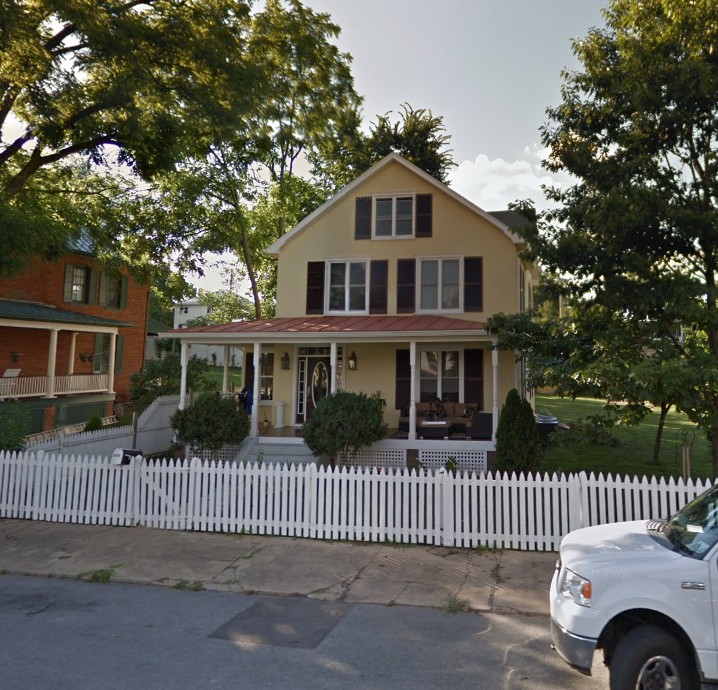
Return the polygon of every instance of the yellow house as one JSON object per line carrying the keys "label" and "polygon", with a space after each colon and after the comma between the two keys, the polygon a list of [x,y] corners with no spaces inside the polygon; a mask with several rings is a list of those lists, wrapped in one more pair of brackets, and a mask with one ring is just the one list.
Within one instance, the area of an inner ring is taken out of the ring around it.
{"label": "yellow house", "polygon": [[[491,452],[500,406],[510,388],[523,388],[522,371],[512,352],[498,352],[484,326],[488,317],[498,312],[515,313],[529,307],[536,271],[519,257],[524,242],[510,229],[526,222],[520,214],[509,211],[489,214],[393,152],[369,169],[266,249],[278,258],[276,318],[186,329],[172,334],[181,339],[184,363],[194,343],[244,347],[247,379],[254,398],[250,436],[257,437],[268,429],[301,428],[321,398],[340,389],[377,394],[386,401],[385,418],[396,443],[410,450],[424,443],[469,443]],[[471,435],[471,418],[481,411],[489,431]],[[256,376],[254,362],[262,362]]]}

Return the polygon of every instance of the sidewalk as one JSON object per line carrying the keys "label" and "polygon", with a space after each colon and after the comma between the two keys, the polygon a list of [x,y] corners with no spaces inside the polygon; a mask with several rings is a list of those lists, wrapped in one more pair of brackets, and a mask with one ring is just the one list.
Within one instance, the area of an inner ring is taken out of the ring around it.
{"label": "sidewalk", "polygon": [[369,543],[336,542],[284,537],[209,533],[41,522],[26,520],[0,519],[0,573],[106,580],[246,593],[303,596],[325,600],[460,609],[499,613],[548,614],[548,591],[557,556],[555,552],[538,552]]}

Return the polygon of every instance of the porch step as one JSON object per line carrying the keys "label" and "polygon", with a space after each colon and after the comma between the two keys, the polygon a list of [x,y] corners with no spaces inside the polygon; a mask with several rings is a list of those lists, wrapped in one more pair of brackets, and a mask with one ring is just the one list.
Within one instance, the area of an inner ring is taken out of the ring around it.
{"label": "porch step", "polygon": [[261,437],[257,438],[248,438],[244,440],[236,457],[236,462],[255,462],[259,460],[266,464],[273,463],[306,464],[316,461],[315,457],[301,439],[266,438]]}

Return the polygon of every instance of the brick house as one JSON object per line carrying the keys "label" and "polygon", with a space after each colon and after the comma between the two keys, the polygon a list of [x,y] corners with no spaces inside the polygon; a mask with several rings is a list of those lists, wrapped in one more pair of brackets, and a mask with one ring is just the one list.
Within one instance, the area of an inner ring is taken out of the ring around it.
{"label": "brick house", "polygon": [[0,400],[17,399],[27,405],[31,412],[31,433],[83,422],[94,414],[104,417],[112,414],[115,400],[128,398],[130,375],[140,371],[144,364],[145,338],[149,304],[149,286],[136,283],[126,269],[112,270],[99,264],[87,239],[79,238],[67,253],[52,261],[34,258],[24,272],[0,279]]}

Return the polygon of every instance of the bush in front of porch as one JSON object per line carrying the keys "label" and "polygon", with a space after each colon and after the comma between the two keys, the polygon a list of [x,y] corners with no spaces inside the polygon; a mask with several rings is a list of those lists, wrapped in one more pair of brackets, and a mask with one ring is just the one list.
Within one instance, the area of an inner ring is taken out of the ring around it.
{"label": "bush in front of porch", "polygon": [[339,391],[334,394],[322,399],[303,428],[303,437],[306,444],[316,456],[329,456],[333,467],[338,463],[347,464],[361,448],[366,447],[386,437],[388,428],[383,419],[383,401],[376,396],[368,396],[364,393],[356,393],[345,391]]}
{"label": "bush in front of porch", "polygon": [[495,469],[502,471],[525,471],[532,472],[538,470],[542,452],[540,440],[533,410],[529,402],[521,397],[516,389],[510,389],[500,415],[496,435],[496,450]]}
{"label": "bush in front of porch", "polygon": [[249,419],[245,411],[241,409],[234,397],[224,397],[217,393],[202,393],[189,406],[182,410],[178,410],[170,419],[170,424],[175,431],[177,443],[190,445],[193,452],[200,454],[204,451],[217,451],[225,445],[239,445],[249,433]]}
{"label": "bush in front of porch", "polygon": [[30,412],[26,405],[17,401],[2,401],[0,404],[0,450],[15,451],[22,451],[25,447],[25,437],[28,433],[30,428]]}

